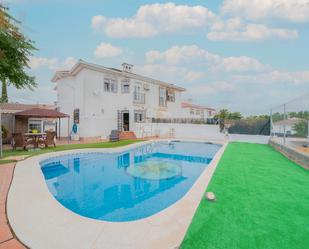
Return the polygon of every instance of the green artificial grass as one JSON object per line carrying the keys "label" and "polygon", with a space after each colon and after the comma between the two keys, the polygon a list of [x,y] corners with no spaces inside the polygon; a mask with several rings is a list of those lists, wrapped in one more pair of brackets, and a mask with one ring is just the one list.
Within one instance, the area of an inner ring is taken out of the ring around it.
{"label": "green artificial grass", "polygon": [[309,172],[289,160],[269,146],[265,145],[242,143],[231,143],[227,148],[221,159],[214,175],[207,190],[215,193],[217,199],[214,203],[207,201],[203,198],[181,245],[181,249],[300,249],[309,248]]}
{"label": "green artificial grass", "polygon": [[134,143],[144,141],[142,140],[120,140],[122,141],[112,142],[91,143],[87,144],[73,144],[63,145],[55,147],[44,148],[39,150],[30,150],[26,151],[21,149],[19,150],[11,150],[13,149],[5,150],[3,152],[3,159],[5,159],[5,157],[12,156],[18,156],[25,155],[32,156],[50,152],[60,151],[76,149],[91,148],[110,148],[123,146],[128,145]]}

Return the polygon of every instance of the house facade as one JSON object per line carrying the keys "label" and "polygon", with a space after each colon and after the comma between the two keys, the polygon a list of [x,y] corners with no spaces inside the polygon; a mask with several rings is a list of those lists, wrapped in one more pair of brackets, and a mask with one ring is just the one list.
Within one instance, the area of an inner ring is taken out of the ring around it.
{"label": "house facade", "polygon": [[[106,139],[112,130],[127,131],[137,132],[141,123],[151,122],[152,118],[170,118],[179,116],[181,112],[181,93],[186,90],[178,86],[133,73],[133,66],[124,62],[122,70],[105,67],[80,60],[70,71],[57,71],[52,79],[56,84],[55,90],[57,91],[57,107],[59,111],[70,115],[70,124],[76,124],[76,133],[79,138],[99,138]],[[67,125],[64,121],[60,126],[62,130],[63,135],[66,130]]]}
{"label": "house facade", "polygon": [[294,128],[296,124],[300,122],[302,120],[298,118],[289,118],[287,119],[274,122],[273,123],[272,132],[273,134],[279,136],[283,136],[285,132],[287,136],[295,135],[297,133]]}
{"label": "house facade", "polygon": [[193,101],[189,100],[187,101],[183,101],[181,104],[181,110],[182,108],[181,114],[183,118],[200,119],[210,119],[214,118],[215,114],[216,114],[216,110],[212,108],[200,105],[197,105],[191,102]]}

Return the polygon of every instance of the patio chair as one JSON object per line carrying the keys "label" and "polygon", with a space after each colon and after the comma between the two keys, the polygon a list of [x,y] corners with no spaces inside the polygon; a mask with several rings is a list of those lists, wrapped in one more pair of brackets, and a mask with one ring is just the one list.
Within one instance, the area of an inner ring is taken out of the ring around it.
{"label": "patio chair", "polygon": [[48,131],[47,132],[45,137],[39,139],[39,144],[41,144],[45,145],[45,148],[48,148],[49,145],[54,145],[52,146],[56,147],[55,139],[56,135],[56,132]]}
{"label": "patio chair", "polygon": [[16,148],[20,147],[26,150],[28,145],[32,145],[35,146],[35,141],[33,139],[29,138],[28,139],[21,133],[13,133],[12,136],[12,144],[13,150],[16,150]]}
{"label": "patio chair", "polygon": [[112,130],[110,136],[109,134],[109,138],[110,142],[115,141],[119,141],[120,140],[119,135],[119,131],[117,130]]}

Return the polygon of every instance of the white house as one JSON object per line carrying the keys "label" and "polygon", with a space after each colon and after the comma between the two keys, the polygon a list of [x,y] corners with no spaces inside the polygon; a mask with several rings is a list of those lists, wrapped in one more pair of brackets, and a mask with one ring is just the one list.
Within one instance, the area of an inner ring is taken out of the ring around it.
{"label": "white house", "polygon": [[294,129],[295,125],[301,121],[301,119],[297,118],[288,118],[288,119],[277,121],[273,123],[273,125],[272,132],[277,135],[283,135],[285,131],[287,135],[295,135],[296,133],[296,131]]}
{"label": "white house", "polygon": [[189,100],[181,103],[181,109],[182,107],[181,115],[183,118],[202,119],[214,118],[214,117],[216,110],[212,108],[200,105],[195,104],[190,100]]}
{"label": "white house", "polygon": [[[181,93],[186,90],[181,87],[137,74],[132,72],[133,65],[122,63],[123,69],[121,70],[102,66],[79,60],[70,71],[57,71],[51,80],[56,83],[55,89],[57,92],[57,106],[59,111],[70,115],[70,127],[75,122],[78,127],[78,135],[82,138],[107,138],[112,130],[117,129],[120,131],[130,131],[137,132],[140,123],[145,123],[150,122],[152,118],[164,118],[177,117],[181,111]],[[67,124],[62,121],[61,128],[61,133],[65,135]]]}

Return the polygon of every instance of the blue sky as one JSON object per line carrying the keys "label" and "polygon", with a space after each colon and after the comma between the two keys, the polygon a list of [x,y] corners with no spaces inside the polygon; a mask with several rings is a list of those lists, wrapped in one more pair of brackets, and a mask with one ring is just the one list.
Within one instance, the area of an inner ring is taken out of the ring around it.
{"label": "blue sky", "polygon": [[120,67],[121,63],[125,61],[135,65],[134,72],[139,73],[182,86],[188,90],[183,98],[192,98],[195,102],[218,108],[226,108],[246,114],[268,113],[270,108],[301,95],[309,91],[309,4],[309,0],[268,0],[178,1],[169,2],[161,1],[125,1],[69,0],[65,1],[12,0],[5,2],[14,16],[23,22],[23,31],[36,42],[38,50],[31,60],[31,73],[37,77],[38,87],[35,91],[9,89],[10,100],[27,103],[33,102],[48,103],[56,100],[56,93],[52,90],[54,85],[49,81],[56,69],[69,69],[77,59],[81,59],[106,66]]}

